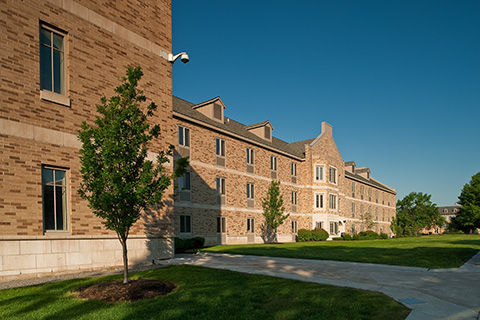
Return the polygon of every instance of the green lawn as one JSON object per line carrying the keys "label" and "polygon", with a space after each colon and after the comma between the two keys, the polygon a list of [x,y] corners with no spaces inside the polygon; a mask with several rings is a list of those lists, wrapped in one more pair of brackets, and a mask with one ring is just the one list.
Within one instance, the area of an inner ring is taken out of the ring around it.
{"label": "green lawn", "polygon": [[113,276],[89,279],[80,279],[23,288],[0,290],[0,319],[148,319],[319,319],[405,319],[411,310],[380,293],[296,281],[264,276],[243,274],[229,271],[182,265],[150,270],[132,274],[132,279],[145,278],[168,280],[176,283],[180,286],[169,295],[157,297],[153,299],[133,302],[108,303],[100,301],[84,301],[76,298],[70,293],[81,287],[97,282],[121,278],[123,276]]}
{"label": "green lawn", "polygon": [[434,268],[456,268],[462,265],[480,250],[480,235],[437,235],[431,236],[391,239],[385,240],[351,241],[331,241],[289,243],[270,245],[263,244],[253,245],[225,245],[211,247],[201,250],[207,252],[226,253],[252,255],[307,259],[345,261],[394,265]]}

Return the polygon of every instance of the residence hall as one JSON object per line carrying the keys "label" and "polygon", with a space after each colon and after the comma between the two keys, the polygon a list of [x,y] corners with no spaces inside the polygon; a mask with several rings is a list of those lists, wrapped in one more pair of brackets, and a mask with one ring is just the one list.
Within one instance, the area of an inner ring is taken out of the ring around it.
{"label": "residence hall", "polygon": [[[161,137],[152,143],[152,152],[164,150],[177,140],[172,114],[172,63],[167,60],[172,49],[171,30],[171,0],[150,1],[130,0],[105,1],[91,0],[8,0],[2,2],[0,13],[1,42],[0,53],[0,281],[10,278],[30,277],[36,274],[102,268],[123,265],[121,247],[115,233],[107,230],[77,193],[81,182],[79,154],[80,144],[77,137],[82,121],[93,123],[101,96],[111,97],[129,66],[141,66],[144,73],[140,86],[147,98],[158,105],[154,120],[161,125]],[[173,184],[165,196],[165,203],[151,210],[132,227],[128,242],[129,262],[133,264],[149,262],[173,256],[172,236],[174,232],[173,205],[169,204],[174,191]]]}
{"label": "residence hall", "polygon": [[178,131],[177,156],[189,156],[190,166],[187,174],[176,181],[175,210],[177,235],[184,238],[199,236],[204,237],[208,245],[219,244],[261,243],[266,241],[262,204],[272,180],[280,180],[280,191],[284,201],[285,213],[290,215],[278,229],[278,242],[296,241],[298,229],[322,228],[329,232],[330,238],[339,236],[343,233],[354,234],[365,229],[364,217],[368,214],[375,223],[373,230],[391,235],[390,223],[395,215],[396,191],[370,176],[369,168],[357,168],[354,161],[344,162],[333,138],[332,127],[324,121],[321,125],[321,133],[315,138],[290,144],[273,136],[273,126],[269,120],[247,126],[225,116],[226,106],[219,97],[197,104],[173,97],[173,118]]}

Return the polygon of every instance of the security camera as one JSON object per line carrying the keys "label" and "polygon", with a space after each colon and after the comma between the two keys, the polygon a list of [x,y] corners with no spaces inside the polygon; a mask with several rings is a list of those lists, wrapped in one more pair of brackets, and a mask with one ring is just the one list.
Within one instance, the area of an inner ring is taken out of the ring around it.
{"label": "security camera", "polygon": [[176,55],[170,54],[168,54],[168,61],[173,63],[174,62],[180,57],[181,61],[184,63],[188,63],[189,61],[189,57],[187,53],[185,52],[183,52]]}
{"label": "security camera", "polygon": [[187,63],[189,62],[189,58],[188,54],[184,53],[185,54],[181,54],[181,61],[186,64]]}

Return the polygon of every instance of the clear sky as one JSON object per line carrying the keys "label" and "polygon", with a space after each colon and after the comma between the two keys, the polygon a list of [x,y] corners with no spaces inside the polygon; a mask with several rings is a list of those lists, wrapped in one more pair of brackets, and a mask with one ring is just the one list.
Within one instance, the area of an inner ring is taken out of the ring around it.
{"label": "clear sky", "polygon": [[397,200],[413,191],[431,194],[433,202],[440,206],[455,204],[463,186],[480,168],[480,0],[380,0],[374,1],[352,0],[296,0],[173,0],[173,53],[187,51],[191,61],[185,65],[178,60],[173,67],[173,94],[196,104],[219,95],[226,105],[225,116],[248,125],[269,119],[274,127],[273,135],[290,143],[319,136],[321,121],[332,124],[335,140],[344,160],[355,161],[358,167],[370,167],[373,177],[397,190]]}

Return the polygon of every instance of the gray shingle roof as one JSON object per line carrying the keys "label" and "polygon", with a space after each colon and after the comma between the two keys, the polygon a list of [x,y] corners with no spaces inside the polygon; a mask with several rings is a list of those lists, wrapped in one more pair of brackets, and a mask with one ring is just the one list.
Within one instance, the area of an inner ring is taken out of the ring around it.
{"label": "gray shingle roof", "polygon": [[345,177],[348,178],[352,179],[379,189],[388,192],[392,194],[396,194],[396,192],[392,189],[372,179],[367,179],[357,174],[349,172],[350,171],[345,170]]}
{"label": "gray shingle roof", "polygon": [[270,149],[277,149],[295,158],[301,159],[305,158],[304,152],[305,152],[304,143],[300,142],[288,143],[282,140],[272,137],[272,142],[263,139],[248,131],[247,126],[231,119],[225,117],[225,121],[221,123],[208,117],[194,109],[195,104],[174,96],[173,97],[173,106],[174,116],[179,117],[185,116],[216,128],[220,131],[226,132],[257,143],[258,144]]}

